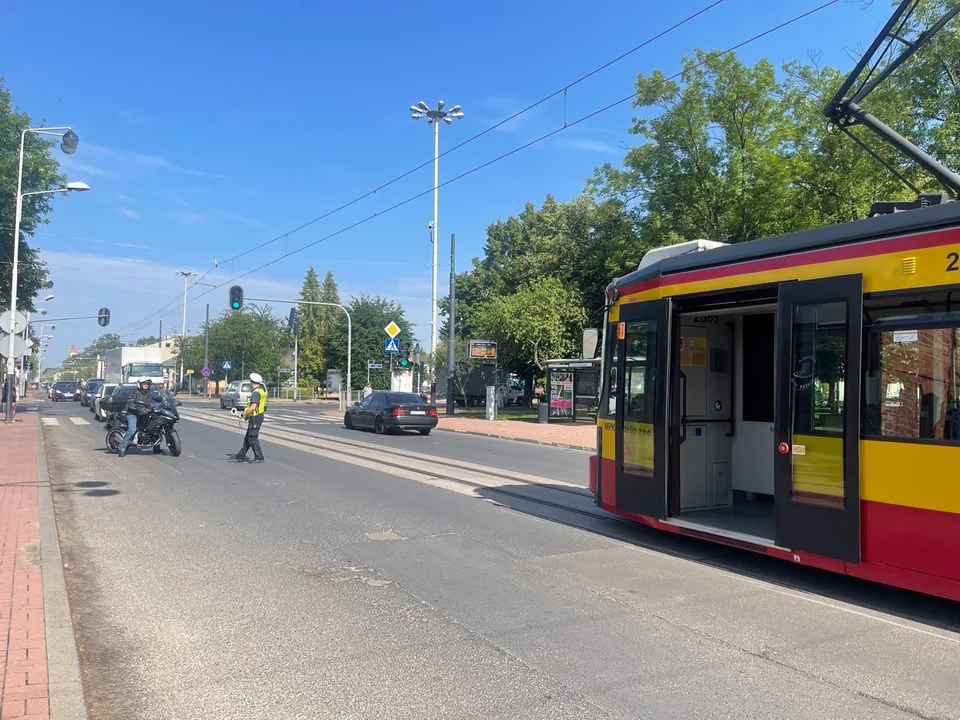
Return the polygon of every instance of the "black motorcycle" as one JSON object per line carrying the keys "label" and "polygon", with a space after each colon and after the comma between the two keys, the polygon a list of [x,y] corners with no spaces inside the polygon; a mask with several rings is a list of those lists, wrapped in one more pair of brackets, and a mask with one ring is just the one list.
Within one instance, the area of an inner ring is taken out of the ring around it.
{"label": "black motorcycle", "polygon": [[[161,395],[159,400],[152,401],[150,412],[139,417],[138,431],[127,448],[152,448],[155,454],[162,453],[161,442],[165,440],[171,455],[177,457],[181,455],[181,442],[177,431],[174,426],[179,420],[179,413],[176,407],[179,403],[168,396]],[[113,411],[108,415],[105,425],[107,431],[106,442],[108,449],[112,452],[118,453],[127,427],[127,417],[125,411]]]}

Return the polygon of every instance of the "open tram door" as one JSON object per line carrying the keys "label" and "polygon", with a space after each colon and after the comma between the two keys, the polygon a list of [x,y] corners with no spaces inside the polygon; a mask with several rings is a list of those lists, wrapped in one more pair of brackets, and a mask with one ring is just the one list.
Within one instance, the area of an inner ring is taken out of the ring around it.
{"label": "open tram door", "polygon": [[617,508],[628,513],[663,519],[667,512],[667,479],[666,466],[667,450],[666,409],[670,374],[667,366],[670,325],[670,300],[663,299],[621,306],[616,326],[614,356],[616,360],[616,463],[615,498]]}
{"label": "open tram door", "polygon": [[860,383],[862,323],[862,275],[783,283],[779,289],[775,437],[774,494],[777,545],[850,562],[860,562],[860,496],[859,467]]}

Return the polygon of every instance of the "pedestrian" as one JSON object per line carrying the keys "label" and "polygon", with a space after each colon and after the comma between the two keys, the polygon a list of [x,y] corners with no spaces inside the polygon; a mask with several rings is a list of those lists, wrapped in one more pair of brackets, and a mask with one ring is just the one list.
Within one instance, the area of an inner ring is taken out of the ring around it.
{"label": "pedestrian", "polygon": [[[11,418],[15,417],[18,394],[15,383],[7,382],[5,378],[3,384],[2,398],[5,412],[6,406],[9,402],[11,406]],[[11,399],[11,392],[12,394],[12,402]]]}
{"label": "pedestrian", "polygon": [[363,389],[362,393],[362,397],[365,399],[366,398],[373,393],[372,385],[368,382]]}
{"label": "pedestrian", "polygon": [[264,458],[259,439],[259,433],[264,417],[266,402],[266,393],[263,387],[263,377],[257,373],[250,373],[249,379],[253,387],[247,406],[242,413],[242,417],[247,418],[248,425],[241,450],[235,457],[238,462],[247,462],[247,451],[252,448],[254,454],[253,463],[264,463]]}

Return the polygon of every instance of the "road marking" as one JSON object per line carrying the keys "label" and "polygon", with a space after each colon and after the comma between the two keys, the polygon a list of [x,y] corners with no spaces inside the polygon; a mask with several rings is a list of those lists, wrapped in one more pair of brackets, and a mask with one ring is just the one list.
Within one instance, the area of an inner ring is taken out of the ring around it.
{"label": "road marking", "polygon": [[55,426],[60,424],[57,418],[41,418],[42,424],[48,426]]}
{"label": "road marking", "polygon": [[90,424],[86,419],[78,417],[70,417],[71,422],[76,425],[88,425]]}

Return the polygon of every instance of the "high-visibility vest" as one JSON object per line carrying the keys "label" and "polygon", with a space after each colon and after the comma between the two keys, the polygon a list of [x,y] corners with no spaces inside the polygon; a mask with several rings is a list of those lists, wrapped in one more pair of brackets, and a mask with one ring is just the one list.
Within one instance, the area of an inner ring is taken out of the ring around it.
{"label": "high-visibility vest", "polygon": [[265,412],[266,400],[266,395],[265,390],[261,387],[257,388],[251,393],[248,406],[254,406],[255,408],[250,417],[261,415]]}

